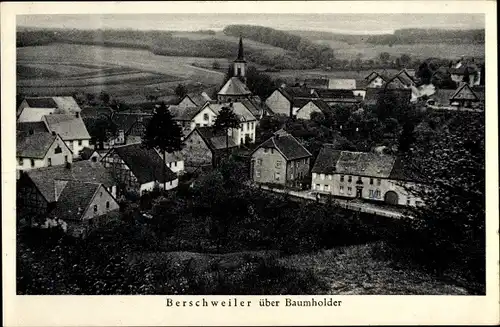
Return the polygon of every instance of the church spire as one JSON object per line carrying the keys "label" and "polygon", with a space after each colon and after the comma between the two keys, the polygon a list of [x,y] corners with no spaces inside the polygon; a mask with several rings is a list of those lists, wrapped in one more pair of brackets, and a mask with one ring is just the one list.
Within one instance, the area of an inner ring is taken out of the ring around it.
{"label": "church spire", "polygon": [[239,41],[239,45],[237,61],[241,61],[242,62],[244,61],[244,57],[243,46],[242,38],[241,35]]}

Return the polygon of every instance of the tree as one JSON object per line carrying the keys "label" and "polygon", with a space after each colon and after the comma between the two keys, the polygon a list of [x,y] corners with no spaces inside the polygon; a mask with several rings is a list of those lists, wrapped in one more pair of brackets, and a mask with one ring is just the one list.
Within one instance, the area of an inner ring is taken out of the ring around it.
{"label": "tree", "polygon": [[100,101],[104,104],[108,104],[110,100],[110,95],[107,93],[103,91],[102,90],[99,96]]}
{"label": "tree", "polygon": [[146,129],[142,143],[146,148],[153,149],[158,149],[162,152],[163,158],[163,176],[166,189],[166,162],[165,164],[166,153],[171,153],[181,150],[183,145],[182,140],[182,131],[180,127],[173,119],[164,102],[162,102],[154,113]]}
{"label": "tree", "polygon": [[387,52],[383,52],[379,54],[379,57],[382,63],[384,63],[384,64],[388,62],[390,58],[390,54]]}
{"label": "tree", "polygon": [[116,124],[112,120],[112,119],[106,116],[101,116],[96,119],[90,118],[84,120],[86,126],[89,132],[89,133],[96,143],[98,149],[104,149],[104,143],[109,141],[116,137],[118,132],[118,128]]}
{"label": "tree", "polygon": [[409,151],[411,146],[415,140],[414,131],[415,126],[414,126],[413,122],[407,121],[409,122],[404,123],[403,125],[402,132],[399,139],[399,150],[402,154]]}
{"label": "tree", "polygon": [[260,72],[254,67],[252,66],[247,68],[246,77],[247,78],[246,83],[248,87],[253,94],[258,95],[262,99],[266,99],[277,87],[276,83],[273,81],[269,75]]}
{"label": "tree", "polygon": [[220,65],[218,61],[214,61],[212,64],[212,68],[216,70],[219,70],[220,69]]}
{"label": "tree", "polygon": [[402,54],[400,58],[400,62],[402,66],[406,68],[410,63],[411,62],[411,58],[410,56],[406,54]]}
{"label": "tree", "polygon": [[176,96],[180,98],[184,97],[187,93],[187,89],[185,85],[183,84],[178,84],[174,91]]}
{"label": "tree", "polygon": [[214,125],[214,131],[224,131],[226,138],[226,149],[229,154],[229,147],[228,140],[229,142],[229,137],[228,133],[229,129],[239,128],[240,124],[239,120],[237,116],[231,108],[226,106],[221,109],[221,110],[217,116]]}

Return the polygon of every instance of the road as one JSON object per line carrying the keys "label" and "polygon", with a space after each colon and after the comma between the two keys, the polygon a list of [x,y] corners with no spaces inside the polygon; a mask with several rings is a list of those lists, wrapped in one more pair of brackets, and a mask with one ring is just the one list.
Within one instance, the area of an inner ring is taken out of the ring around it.
{"label": "road", "polygon": [[[334,198],[334,201],[339,205],[347,209],[355,211],[359,211],[367,213],[371,213],[376,215],[399,219],[408,217],[396,208],[388,208],[379,206],[376,204],[361,202],[358,200],[346,200],[342,199]],[[265,185],[261,185],[260,188],[266,190],[278,193],[286,193],[293,197],[300,198],[312,201],[318,201],[324,204],[327,200],[328,197],[324,196],[318,200],[316,197],[316,194],[310,191],[295,191],[279,189],[272,189]]]}

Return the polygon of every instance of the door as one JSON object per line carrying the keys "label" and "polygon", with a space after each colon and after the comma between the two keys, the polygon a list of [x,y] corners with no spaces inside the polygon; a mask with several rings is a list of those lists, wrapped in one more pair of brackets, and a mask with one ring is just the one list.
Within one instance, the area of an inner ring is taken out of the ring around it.
{"label": "door", "polygon": [[362,198],[362,187],[357,187],[356,190],[356,197],[358,198]]}
{"label": "door", "polygon": [[396,192],[392,191],[388,191],[385,195],[384,199],[386,203],[394,205],[397,205],[398,203],[398,195]]}

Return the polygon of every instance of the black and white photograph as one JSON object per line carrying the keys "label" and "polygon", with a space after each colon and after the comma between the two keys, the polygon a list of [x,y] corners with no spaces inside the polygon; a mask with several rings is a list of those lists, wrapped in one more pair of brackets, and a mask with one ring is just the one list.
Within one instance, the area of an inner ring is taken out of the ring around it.
{"label": "black and white photograph", "polygon": [[89,13],[19,14],[15,16],[15,107],[2,109],[15,111],[15,210],[15,295],[164,295],[176,302],[176,296],[202,295],[209,302],[210,296],[285,295],[280,306],[296,307],[341,306],[329,296],[360,295],[486,295],[486,110],[486,93],[486,76],[497,72],[486,69],[486,17],[484,13],[338,13],[334,11],[311,13],[288,13],[211,12]]}

